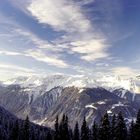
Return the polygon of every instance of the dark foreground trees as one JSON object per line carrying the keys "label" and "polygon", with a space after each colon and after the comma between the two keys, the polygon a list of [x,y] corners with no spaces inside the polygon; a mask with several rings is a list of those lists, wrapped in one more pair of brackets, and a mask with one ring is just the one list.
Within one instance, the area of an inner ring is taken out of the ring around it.
{"label": "dark foreground trees", "polygon": [[[130,126],[126,126],[125,120],[121,112],[119,114],[111,116],[110,118],[106,112],[105,114],[101,120],[101,122],[99,123],[94,122],[91,128],[90,129],[86,121],[86,118],[84,117],[80,130],[79,131],[79,126],[78,121],[75,125],[75,126],[71,136],[70,134],[71,132],[71,129],[69,125],[68,120],[67,121],[66,133],[64,133],[62,126],[64,119],[64,117],[60,123],[59,124],[58,117],[57,115],[55,126],[57,126],[55,130],[55,134],[60,137],[55,138],[55,140],[93,140],[140,140],[140,112],[139,110],[137,117],[136,123],[135,124],[133,120]],[[64,134],[64,136],[61,136],[61,134]],[[64,138],[65,135],[65,139]],[[53,137],[52,138],[53,140]]]}
{"label": "dark foreground trees", "polygon": [[9,116],[10,117],[5,116],[2,114],[0,114],[0,140],[52,140],[52,139],[48,139],[48,137],[51,137],[52,138],[52,136],[48,136],[52,134],[52,130],[50,130],[47,128],[42,126],[36,125],[30,122],[28,116],[25,121],[17,119],[18,118],[11,116],[13,117]]}
{"label": "dark foreground trees", "polygon": [[76,123],[74,128],[72,129],[70,125],[68,117],[64,114],[61,121],[58,117],[57,115],[54,127],[54,130],[48,129],[48,128],[36,125],[30,122],[28,116],[27,117],[25,121],[17,120],[19,119],[13,120],[8,120],[0,116],[0,140],[140,140],[140,110],[137,115],[137,118],[135,122],[133,120],[130,126],[126,126],[125,120],[121,112],[117,115],[113,115],[112,117],[109,117],[107,113],[102,117],[101,122],[97,123],[93,120],[93,125],[89,127],[86,120],[86,116],[84,118],[80,128],[78,122]]}

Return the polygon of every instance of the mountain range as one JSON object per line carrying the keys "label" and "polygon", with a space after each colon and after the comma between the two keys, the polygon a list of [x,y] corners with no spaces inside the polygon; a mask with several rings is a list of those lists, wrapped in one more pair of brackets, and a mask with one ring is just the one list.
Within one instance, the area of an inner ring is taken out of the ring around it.
{"label": "mountain range", "polygon": [[73,126],[77,120],[81,124],[85,115],[87,121],[89,125],[93,123],[93,121],[100,121],[102,115],[106,112],[111,116],[118,113],[120,111],[122,111],[126,121],[128,123],[133,119],[135,119],[137,111],[140,106],[140,80],[139,76],[130,78],[125,77],[121,76],[108,75],[104,76],[89,77],[82,75],[73,76],[61,75],[51,75],[42,77],[38,76],[24,77],[19,77],[11,79],[6,81],[2,81],[0,85],[0,105],[13,114],[19,118],[24,119],[28,115],[31,121],[37,124],[52,127],[54,124],[55,119],[58,114],[60,118],[63,116],[63,113],[68,114],[70,123]]}

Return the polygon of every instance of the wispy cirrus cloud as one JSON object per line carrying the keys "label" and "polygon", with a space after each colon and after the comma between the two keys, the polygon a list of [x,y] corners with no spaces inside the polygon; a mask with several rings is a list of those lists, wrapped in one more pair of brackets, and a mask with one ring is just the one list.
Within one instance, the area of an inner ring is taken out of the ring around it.
{"label": "wispy cirrus cloud", "polygon": [[139,74],[139,70],[128,67],[121,66],[123,67],[116,67],[111,69],[112,73],[116,74],[117,75],[122,75],[126,76],[126,75],[130,77],[137,76]]}
{"label": "wispy cirrus cloud", "polygon": [[0,68],[3,69],[8,69],[6,68],[13,70],[17,70],[27,72],[35,72],[35,70],[23,67],[17,66],[19,65],[7,64],[0,64]]}
{"label": "wispy cirrus cloud", "polygon": [[[37,48],[46,53],[47,56],[53,52],[59,62],[63,61],[67,66],[69,62],[65,62],[60,56],[67,55],[63,53],[65,52],[65,51],[76,56],[75,59],[81,59],[81,61],[94,62],[94,61],[109,57],[110,55],[108,51],[109,45],[108,45],[106,37],[99,33],[91,22],[82,8],[82,5],[84,5],[95,1],[93,0],[83,1],[85,0],[75,2],[71,0],[70,1],[62,0],[36,0],[32,1],[32,0],[22,2],[23,7],[20,7],[21,3],[19,0],[14,0],[14,4],[19,8],[25,12],[27,14],[38,20],[38,22],[42,24],[42,26],[47,25],[49,25],[54,30],[58,32],[64,32],[62,36],[61,34],[56,40],[50,41],[44,40],[40,38],[34,34],[30,32],[21,30],[16,28],[16,32],[24,36],[26,36],[30,38]],[[68,58],[70,56],[65,56],[65,58]],[[46,55],[45,54],[44,52],[42,56]],[[31,51],[35,51],[34,49]],[[33,58],[35,59],[35,55]],[[49,64],[50,60],[48,60]],[[63,68],[63,65],[61,62],[62,66]],[[81,44],[78,43],[81,42]],[[41,58],[40,61],[42,60]],[[56,62],[55,65],[56,67]]]}
{"label": "wispy cirrus cloud", "polygon": [[26,56],[32,57],[33,58],[38,61],[45,62],[49,65],[51,65],[62,68],[67,68],[70,66],[62,60],[61,60],[56,56],[52,56],[51,54],[51,57],[43,52],[42,50],[36,49],[37,50],[32,49],[27,51],[26,52]]}
{"label": "wispy cirrus cloud", "polygon": [[22,55],[20,52],[16,52],[3,50],[0,50],[0,55],[9,55],[13,56]]}
{"label": "wispy cirrus cloud", "polygon": [[[130,13],[126,8],[127,14],[123,10],[124,2],[120,1],[104,0],[96,1],[98,0],[23,0],[25,1],[17,0],[7,0],[1,2],[5,7],[0,9],[0,40],[1,44],[0,48],[0,53],[1,61],[12,63],[16,63],[20,65],[20,59],[27,67],[34,66],[41,67],[44,69],[48,68],[53,71],[68,71],[78,73],[95,73],[95,71],[107,71],[115,73],[125,73],[130,74],[138,72],[128,66],[133,67],[134,63],[139,63],[139,61],[132,62],[132,56],[134,61],[138,55],[137,61],[139,58],[139,47],[135,47],[136,49],[135,53],[130,55],[133,46],[137,46],[139,41],[137,37],[137,32],[133,30],[128,30],[133,25],[126,25],[127,21],[122,21],[123,17],[128,17]],[[123,50],[126,46],[128,46],[127,50]],[[124,62],[130,60],[129,64]],[[137,24],[133,24],[137,27],[138,29]],[[128,26],[127,30],[124,29]],[[34,62],[36,63],[29,65]],[[128,67],[124,67],[127,65]],[[138,65],[134,67],[138,67]],[[123,67],[116,67],[121,66]]]}
{"label": "wispy cirrus cloud", "polygon": [[[98,32],[91,21],[86,16],[81,6],[81,2],[82,4],[86,4],[94,1],[89,1],[85,2],[85,1],[78,2],[76,3],[70,0],[71,1],[61,0],[50,0],[52,1],[46,0],[36,0],[32,2],[28,5],[27,9],[31,14],[31,15],[37,19],[39,23],[45,24],[50,26],[51,27],[56,31],[65,31],[64,35],[60,37],[60,40],[63,39],[63,42],[61,45],[62,46],[66,45],[64,42],[69,42],[69,44],[73,43],[73,47],[71,45],[67,47],[67,51],[72,53],[79,54],[80,59],[85,61],[92,62],[98,59],[109,57],[110,54],[107,51],[107,50],[109,46],[107,43],[106,38]],[[82,42],[81,46],[78,42]],[[55,45],[60,47],[58,43]]]}
{"label": "wispy cirrus cloud", "polygon": [[29,39],[35,46],[34,48],[43,49],[49,51],[47,52],[52,52],[54,53],[57,52],[55,53],[60,52],[62,51],[62,48],[58,46],[56,46],[58,45],[50,41],[44,40],[40,38],[35,34],[29,31],[24,29],[24,30],[20,28],[16,29],[15,28],[14,32],[22,36],[23,37],[25,37]]}
{"label": "wispy cirrus cloud", "polygon": [[32,42],[34,45],[35,43],[35,47],[31,49],[24,51],[24,54],[23,55],[30,57],[31,57],[36,60],[39,61],[47,63],[49,65],[55,66],[61,68],[67,68],[69,67],[68,63],[63,60],[60,56],[59,52],[63,51],[61,50],[63,49],[56,47],[58,46],[54,46],[56,45],[45,40],[43,40],[38,37],[32,33],[28,31],[24,31],[20,29],[17,29],[16,32],[21,35],[28,37]]}
{"label": "wispy cirrus cloud", "polygon": [[[35,45],[34,48],[30,49],[27,49],[21,52],[5,50],[4,49],[0,50],[0,55],[7,56],[19,56],[30,57],[36,60],[37,61],[43,62],[48,64],[49,65],[55,66],[61,68],[66,68],[70,66],[63,60],[59,57],[58,53],[60,49],[59,50],[52,44],[46,41],[39,38],[30,32],[25,30],[23,32],[23,30],[18,28],[18,29],[15,30],[15,32],[17,35],[18,36],[26,37]],[[54,52],[53,53],[53,54],[50,53]],[[57,54],[54,53],[56,52]]]}
{"label": "wispy cirrus cloud", "polygon": [[[38,21],[40,24],[40,26],[44,26],[47,28],[49,25],[55,32],[63,32],[57,39],[49,40],[45,40],[31,31],[19,28],[15,29],[15,33],[27,38],[35,45],[31,49],[27,49],[21,53],[25,56],[30,57],[38,61],[43,62],[49,65],[55,66],[61,68],[68,68],[72,65],[74,66],[81,65],[75,61],[79,60],[83,61],[93,63],[97,60],[101,60],[110,57],[110,54],[108,50],[111,45],[109,45],[106,37],[100,32],[96,28],[94,24],[86,14],[86,10],[85,12],[82,6],[95,1],[91,0],[85,1],[86,0],[79,1],[55,0],[36,0],[32,1],[32,0],[22,2],[22,9],[20,6],[21,2],[18,0],[14,0],[16,6],[22,10],[27,14]],[[73,56],[74,53],[74,63],[71,63],[68,58]],[[19,54],[14,54],[17,55]]]}
{"label": "wispy cirrus cloud", "polygon": [[81,0],[77,2],[81,5],[86,5],[94,2],[96,0]]}

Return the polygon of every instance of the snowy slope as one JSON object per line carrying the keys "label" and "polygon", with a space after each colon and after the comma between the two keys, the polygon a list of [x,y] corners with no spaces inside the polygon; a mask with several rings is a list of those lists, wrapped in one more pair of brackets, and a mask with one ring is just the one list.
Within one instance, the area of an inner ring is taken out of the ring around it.
{"label": "snowy slope", "polygon": [[72,87],[72,86],[81,88],[85,88],[102,87],[108,90],[113,91],[113,90],[122,88],[126,90],[128,90],[134,93],[140,93],[140,78],[136,77],[132,78],[127,78],[119,76],[111,76],[109,75],[97,77],[89,77],[82,75],[71,76],[63,75],[49,75],[51,76],[41,77],[37,76],[27,77],[20,77],[13,79],[8,80],[3,82],[3,84],[8,85],[14,84],[18,84],[22,87],[26,87],[28,91],[35,89],[41,89],[47,91],[48,91],[54,88],[55,87]]}

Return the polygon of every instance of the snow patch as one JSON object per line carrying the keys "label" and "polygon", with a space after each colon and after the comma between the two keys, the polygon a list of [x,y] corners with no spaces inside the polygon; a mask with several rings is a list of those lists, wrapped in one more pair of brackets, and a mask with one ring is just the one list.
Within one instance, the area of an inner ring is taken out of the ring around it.
{"label": "snow patch", "polygon": [[85,108],[92,108],[97,110],[97,106],[96,108],[95,106],[91,104],[92,105],[86,105]]}
{"label": "snow patch", "polygon": [[97,101],[97,104],[102,105],[102,104],[106,104],[107,103],[103,101],[99,101],[98,103]]}
{"label": "snow patch", "polygon": [[108,114],[112,114],[112,111],[110,110],[107,111]]}
{"label": "snow patch", "polygon": [[44,125],[47,118],[42,119],[44,120],[37,120],[31,121],[34,123],[42,126],[46,126]]}
{"label": "snow patch", "polygon": [[80,88],[79,93],[81,93],[85,90],[83,89],[81,89]]}

